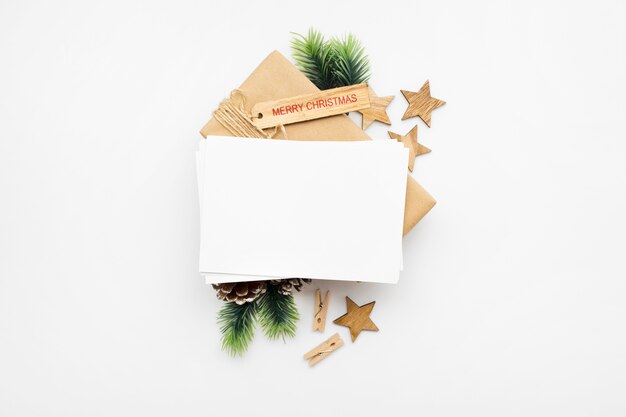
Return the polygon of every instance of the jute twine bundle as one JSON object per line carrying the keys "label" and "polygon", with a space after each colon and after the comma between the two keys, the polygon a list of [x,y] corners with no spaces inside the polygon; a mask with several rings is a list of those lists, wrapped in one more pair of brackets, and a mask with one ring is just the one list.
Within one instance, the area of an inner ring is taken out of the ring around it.
{"label": "jute twine bundle", "polygon": [[255,126],[252,122],[253,117],[245,109],[246,99],[242,92],[236,89],[232,91],[230,97],[222,101],[219,106],[214,112],[215,117],[229,132],[238,137],[261,138],[273,138],[280,130],[287,140],[287,135],[284,127],[282,124],[275,127],[274,131],[270,134]]}

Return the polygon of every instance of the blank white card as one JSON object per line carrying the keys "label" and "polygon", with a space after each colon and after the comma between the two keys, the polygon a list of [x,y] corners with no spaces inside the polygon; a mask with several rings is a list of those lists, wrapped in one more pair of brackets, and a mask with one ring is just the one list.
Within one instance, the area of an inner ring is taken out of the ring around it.
{"label": "blank white card", "polygon": [[408,149],[396,141],[298,141],[220,137],[213,136],[202,141],[197,157],[201,222],[199,271],[206,276],[208,282],[228,282],[290,277],[396,283],[402,266],[402,235],[407,174]]}

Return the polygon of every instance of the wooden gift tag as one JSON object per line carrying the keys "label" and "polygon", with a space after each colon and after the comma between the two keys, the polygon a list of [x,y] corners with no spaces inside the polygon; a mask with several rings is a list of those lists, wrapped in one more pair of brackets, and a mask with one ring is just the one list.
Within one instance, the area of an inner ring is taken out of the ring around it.
{"label": "wooden gift tag", "polygon": [[321,91],[317,93],[296,96],[283,99],[257,103],[251,108],[252,122],[257,128],[262,129],[326,117],[363,109],[371,107],[367,83],[354,85]]}

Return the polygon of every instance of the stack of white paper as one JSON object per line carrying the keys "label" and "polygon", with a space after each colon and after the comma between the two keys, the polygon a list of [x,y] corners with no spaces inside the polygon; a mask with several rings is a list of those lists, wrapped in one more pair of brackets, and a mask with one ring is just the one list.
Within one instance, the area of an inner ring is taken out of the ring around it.
{"label": "stack of white paper", "polygon": [[402,235],[407,175],[408,149],[396,141],[298,141],[220,137],[209,137],[200,143],[197,160],[201,224],[200,271],[209,283],[244,281],[293,277],[395,283],[402,268]]}

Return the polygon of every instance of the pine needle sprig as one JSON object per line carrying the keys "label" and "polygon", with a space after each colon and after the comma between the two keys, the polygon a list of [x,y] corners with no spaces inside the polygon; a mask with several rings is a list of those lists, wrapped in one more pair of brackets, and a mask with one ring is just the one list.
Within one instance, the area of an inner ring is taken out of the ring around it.
{"label": "pine needle sprig", "polygon": [[257,301],[258,305],[258,320],[267,337],[272,340],[279,338],[285,339],[285,337],[294,337],[296,333],[296,324],[299,319],[299,314],[294,299],[293,295],[283,295],[278,292],[278,285],[269,284],[266,293]]}
{"label": "pine needle sprig", "polygon": [[333,88],[335,82],[334,78],[333,49],[329,46],[329,42],[325,40],[323,35],[318,31],[313,28],[310,28],[307,36],[292,32],[293,37],[291,44],[293,51],[292,55],[296,63],[296,65],[316,86],[322,90]]}
{"label": "pine needle sprig", "polygon": [[334,63],[335,67],[334,72],[337,87],[369,82],[370,75],[370,69],[368,57],[365,53],[365,50],[358,39],[353,34],[349,34],[341,38],[333,37],[330,42],[334,53]]}
{"label": "pine needle sprig", "polygon": [[306,36],[292,32],[293,37],[291,42],[291,46],[293,51],[292,56],[297,67],[321,90],[368,82],[371,74],[369,60],[361,43],[355,35],[351,34],[340,38],[336,37],[326,40],[322,34],[315,29],[311,28]]}
{"label": "pine needle sprig", "polygon": [[218,322],[221,326],[222,340],[222,348],[227,351],[233,356],[242,356],[247,349],[254,336],[254,320],[257,308],[256,302],[247,302],[241,305],[231,302],[226,302],[220,311],[218,317]]}

